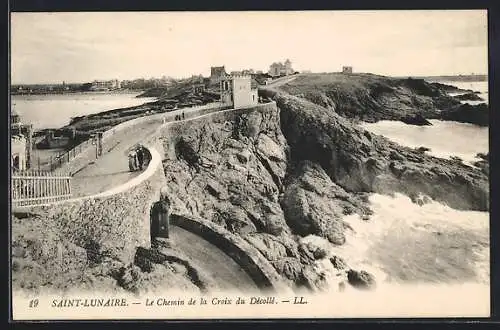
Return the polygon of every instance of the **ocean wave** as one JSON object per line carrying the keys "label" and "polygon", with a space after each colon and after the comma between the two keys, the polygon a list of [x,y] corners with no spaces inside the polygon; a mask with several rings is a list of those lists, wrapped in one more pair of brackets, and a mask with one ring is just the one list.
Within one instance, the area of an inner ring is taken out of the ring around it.
{"label": "ocean wave", "polygon": [[[307,236],[303,240],[327,248],[331,254],[341,257],[346,260],[350,268],[357,270],[364,270],[374,274],[378,286],[381,282],[385,285],[419,284],[450,284],[471,282],[489,286],[490,279],[489,270],[489,212],[459,211],[434,201],[420,206],[412,202],[409,197],[398,193],[393,196],[372,194],[370,200],[374,213],[369,221],[363,220],[355,214],[347,216],[343,219],[352,229],[347,232],[346,244],[339,246],[334,246],[324,239],[314,235]],[[327,259],[317,263],[318,270],[328,275],[328,279],[334,286],[338,281],[338,273]]]}

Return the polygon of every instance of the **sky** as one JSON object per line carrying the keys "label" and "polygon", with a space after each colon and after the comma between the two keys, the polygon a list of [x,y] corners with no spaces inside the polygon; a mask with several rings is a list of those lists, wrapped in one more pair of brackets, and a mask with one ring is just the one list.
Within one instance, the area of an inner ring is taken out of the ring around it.
{"label": "sky", "polygon": [[411,75],[486,74],[488,70],[487,31],[487,14],[486,10],[422,11],[402,11],[217,12],[127,12],[11,13],[11,83],[38,83],[87,82],[97,79],[129,79],[168,76],[179,78],[199,74],[209,76],[211,66],[225,65],[227,72],[251,68],[266,71],[271,63],[290,59],[295,71],[310,70],[314,72],[338,72],[344,64],[353,66],[354,71],[397,76]]}

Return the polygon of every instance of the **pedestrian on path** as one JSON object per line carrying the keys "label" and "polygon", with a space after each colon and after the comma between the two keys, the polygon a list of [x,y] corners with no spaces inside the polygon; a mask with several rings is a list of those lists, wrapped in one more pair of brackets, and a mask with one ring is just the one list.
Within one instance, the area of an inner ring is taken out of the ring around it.
{"label": "pedestrian on path", "polygon": [[136,171],[137,169],[137,156],[135,151],[133,150],[131,150],[128,155],[129,166],[129,170],[132,172]]}
{"label": "pedestrian on path", "polygon": [[137,149],[137,153],[136,151],[137,156],[138,164],[139,169],[141,170],[143,169],[144,161],[144,155],[143,146],[138,146]]}

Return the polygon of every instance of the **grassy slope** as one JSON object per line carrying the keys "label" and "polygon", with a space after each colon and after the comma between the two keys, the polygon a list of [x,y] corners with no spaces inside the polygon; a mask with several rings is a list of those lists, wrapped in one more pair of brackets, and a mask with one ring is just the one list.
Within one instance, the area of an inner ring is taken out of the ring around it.
{"label": "grassy slope", "polygon": [[338,113],[346,117],[359,119],[371,122],[387,119],[392,120],[398,120],[403,116],[419,113],[431,118],[438,116],[437,110],[451,107],[460,103],[448,96],[445,91],[436,86],[419,79],[401,79],[369,74],[353,74],[329,73],[327,74],[301,74],[294,79],[278,87],[279,90],[284,91],[292,95],[303,97],[312,102],[333,109]]}

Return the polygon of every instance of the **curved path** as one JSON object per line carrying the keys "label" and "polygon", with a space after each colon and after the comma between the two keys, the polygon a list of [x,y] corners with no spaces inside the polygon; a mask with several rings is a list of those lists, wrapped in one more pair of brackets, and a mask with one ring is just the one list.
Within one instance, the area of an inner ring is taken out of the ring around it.
{"label": "curved path", "polygon": [[159,123],[145,123],[147,124],[137,125],[116,133],[110,137],[103,143],[102,156],[97,159],[87,160],[88,165],[73,175],[72,180],[72,189],[74,197],[79,197],[91,195],[103,192],[128,181],[139,174],[141,172],[130,172],[128,166],[128,159],[127,155],[130,148],[146,139],[147,137],[152,135],[159,126]]}
{"label": "curved path", "polygon": [[298,75],[292,75],[294,76],[289,76],[281,77],[272,81],[267,85],[262,86],[262,88],[271,87],[278,87],[292,81],[296,79]]}
{"label": "curved path", "polygon": [[[122,130],[118,131],[103,141],[102,155],[96,159],[94,154],[88,159],[80,159],[74,160],[81,162],[84,167],[72,175],[72,191],[73,197],[81,197],[94,195],[103,192],[126,182],[141,173],[139,172],[129,172],[127,152],[134,146],[145,141],[147,137],[151,137],[162,124],[161,122],[155,121],[151,122],[139,123]],[[179,110],[171,111],[165,115],[165,122],[173,122],[175,114],[195,112],[200,108],[184,108]],[[192,118],[185,120],[192,120]]]}
{"label": "curved path", "polygon": [[202,238],[182,228],[175,226],[171,226],[170,237],[172,248],[182,251],[181,253],[196,263],[192,265],[196,270],[216,283],[219,289],[225,290],[252,291],[258,290],[258,287],[248,274],[229,256],[214,245]]}
{"label": "curved path", "polygon": [[[142,142],[155,133],[161,123],[155,122],[138,124],[117,132],[104,141],[102,150],[103,154],[97,159],[84,159],[78,160],[89,164],[73,175],[72,188],[74,197],[83,197],[103,192],[128,181],[141,172],[129,172],[127,155],[130,148]],[[232,258],[217,247],[199,236],[177,226],[172,226],[171,237],[173,248],[181,251],[188,258],[194,261],[196,270],[214,281],[218,287],[224,290],[253,291],[258,289],[256,284],[240,265],[235,262]],[[170,118],[166,118],[166,122],[174,121]],[[182,109],[187,112],[193,109]],[[188,118],[192,120],[196,118]]]}

